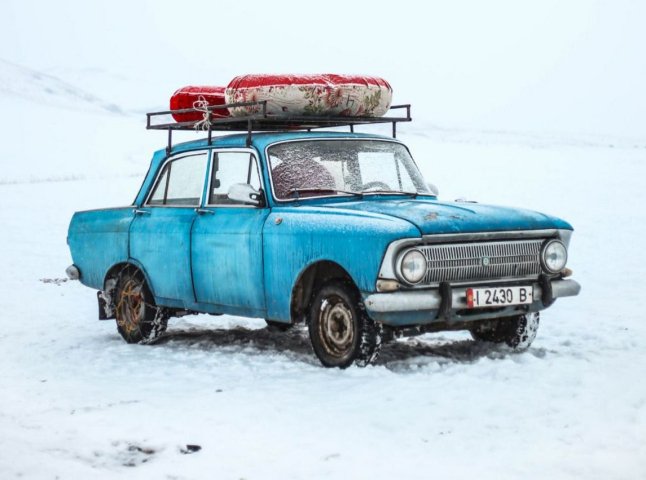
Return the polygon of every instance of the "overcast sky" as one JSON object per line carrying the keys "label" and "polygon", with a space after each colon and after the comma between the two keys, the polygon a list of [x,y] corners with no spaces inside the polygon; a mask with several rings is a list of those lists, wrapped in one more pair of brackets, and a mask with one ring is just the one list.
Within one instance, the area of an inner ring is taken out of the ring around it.
{"label": "overcast sky", "polygon": [[444,126],[548,132],[595,133],[646,138],[646,1],[446,1],[436,2],[380,1],[270,2],[266,1],[224,2],[194,0],[190,2],[134,1],[90,2],[4,0],[0,20],[0,59],[53,73],[104,98],[137,108],[164,105],[174,89],[187,84],[226,84],[234,75],[260,72],[363,73],[383,76],[393,84],[396,102],[413,103],[415,117]]}

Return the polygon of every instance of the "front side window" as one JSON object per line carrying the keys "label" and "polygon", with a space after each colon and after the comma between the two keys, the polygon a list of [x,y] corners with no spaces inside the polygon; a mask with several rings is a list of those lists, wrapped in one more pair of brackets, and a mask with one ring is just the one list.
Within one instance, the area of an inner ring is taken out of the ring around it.
{"label": "front side window", "polygon": [[174,159],[166,163],[158,179],[147,204],[151,206],[199,206],[203,190],[207,158],[206,152],[188,155]]}
{"label": "front side window", "polygon": [[274,194],[278,199],[287,200],[301,197],[355,193],[360,194],[380,193],[391,194],[403,193],[428,194],[428,189],[420,173],[406,148],[401,144],[394,142],[374,140],[314,140],[308,141],[283,143],[270,147],[268,151]]}
{"label": "front side window", "polygon": [[232,185],[237,184],[249,184],[256,190],[260,190],[261,187],[260,178],[255,158],[250,152],[218,152],[214,154],[213,161],[212,176],[210,186],[209,199],[208,203],[211,205],[239,205],[240,203],[229,198],[228,193]]}

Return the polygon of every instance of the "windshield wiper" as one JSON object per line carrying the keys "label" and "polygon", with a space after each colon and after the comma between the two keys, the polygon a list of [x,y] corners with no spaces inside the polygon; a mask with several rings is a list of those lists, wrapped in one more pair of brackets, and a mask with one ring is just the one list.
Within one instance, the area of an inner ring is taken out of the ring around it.
{"label": "windshield wiper", "polygon": [[362,193],[363,195],[368,194],[383,194],[402,195],[413,196],[411,197],[415,198],[420,194],[417,192],[408,192],[393,190],[374,190],[370,189],[372,190],[363,191]]}
{"label": "windshield wiper", "polygon": [[309,192],[316,193],[340,193],[355,196],[362,198],[364,193],[328,188],[293,188],[289,190],[291,196],[295,195],[298,200],[300,197],[300,193],[305,193]]}

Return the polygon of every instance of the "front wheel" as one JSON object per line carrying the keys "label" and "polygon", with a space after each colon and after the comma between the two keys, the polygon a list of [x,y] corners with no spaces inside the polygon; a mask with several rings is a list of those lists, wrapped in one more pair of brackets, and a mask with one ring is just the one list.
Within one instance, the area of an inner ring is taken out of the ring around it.
{"label": "front wheel", "polygon": [[324,366],[329,367],[347,368],[354,362],[359,366],[365,366],[375,361],[380,351],[382,328],[367,315],[357,292],[340,282],[332,282],[322,287],[314,298],[309,311],[308,324],[310,338],[315,353]]}
{"label": "front wheel", "polygon": [[168,317],[162,309],[156,306],[152,295],[141,272],[134,269],[126,269],[120,273],[117,281],[115,303],[116,307],[115,311],[117,330],[127,343],[136,343],[153,340],[162,334],[166,330]]}
{"label": "front wheel", "polygon": [[470,332],[474,340],[496,343],[504,343],[515,350],[520,351],[526,350],[532,343],[536,336],[539,325],[540,317],[539,312],[534,312],[512,317],[492,320],[481,322],[471,329]]}

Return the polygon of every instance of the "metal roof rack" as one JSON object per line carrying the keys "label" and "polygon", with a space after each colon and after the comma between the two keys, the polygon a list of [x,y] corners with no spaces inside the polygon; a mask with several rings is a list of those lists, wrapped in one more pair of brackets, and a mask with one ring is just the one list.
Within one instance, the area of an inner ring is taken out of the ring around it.
{"label": "metal roof rack", "polygon": [[[410,113],[411,105],[407,104],[390,106],[390,110],[406,109],[406,116],[402,117],[389,116],[375,117],[281,115],[267,114],[267,101],[257,101],[220,105],[197,109],[193,108],[155,112],[147,113],[146,129],[153,130],[164,130],[168,132],[168,139],[167,152],[172,150],[172,132],[176,130],[182,131],[201,130],[207,132],[208,144],[212,145],[212,131],[238,131],[247,132],[247,146],[251,145],[252,132],[269,131],[277,132],[282,131],[294,131],[346,126],[350,126],[350,131],[354,132],[354,125],[379,124],[392,123],[392,135],[395,139],[397,131],[396,126],[398,122],[408,122],[412,121]],[[201,113],[205,115],[204,120],[197,121],[164,123],[154,124],[153,120],[158,117],[186,113]],[[255,112],[244,116],[215,117],[211,118],[213,111],[239,107],[254,107]]]}

